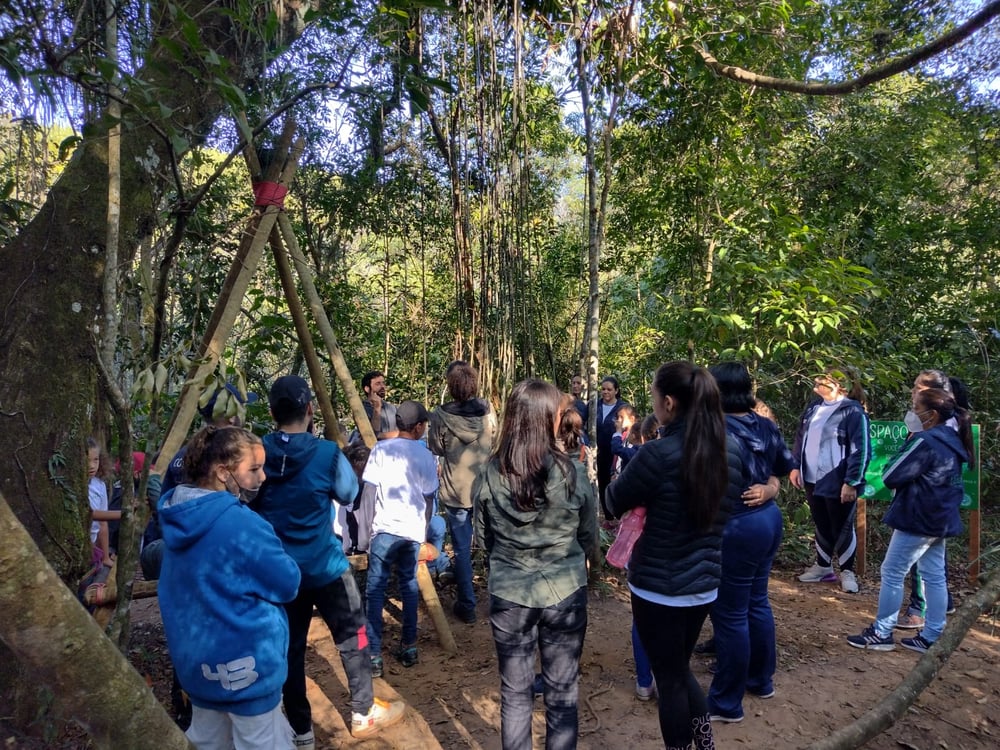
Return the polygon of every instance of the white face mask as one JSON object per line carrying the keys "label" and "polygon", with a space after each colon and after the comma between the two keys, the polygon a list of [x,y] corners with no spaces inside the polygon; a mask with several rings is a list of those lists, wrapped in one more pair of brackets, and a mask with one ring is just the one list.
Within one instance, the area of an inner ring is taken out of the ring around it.
{"label": "white face mask", "polygon": [[904,417],[904,423],[909,432],[914,433],[920,432],[924,430],[922,419],[916,412],[912,410],[907,411]]}

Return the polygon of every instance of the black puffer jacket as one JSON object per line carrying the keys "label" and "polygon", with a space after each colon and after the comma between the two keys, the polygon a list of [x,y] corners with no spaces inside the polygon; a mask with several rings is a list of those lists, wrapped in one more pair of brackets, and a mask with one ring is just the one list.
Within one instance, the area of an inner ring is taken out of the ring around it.
{"label": "black puffer jacket", "polygon": [[681,596],[699,594],[718,588],[721,577],[721,545],[723,528],[735,503],[739,502],[743,486],[743,470],[739,447],[734,439],[727,437],[728,466],[720,466],[719,471],[728,471],[728,486],[716,518],[707,532],[696,529],[688,513],[681,474],[681,461],[685,423],[680,419],[667,425],[661,438],[643,445],[619,477],[610,484],[607,491],[608,504],[617,516],[634,507],[643,505],[647,510],[644,530],[633,551],[629,565],[628,580],[631,585],[667,596]]}

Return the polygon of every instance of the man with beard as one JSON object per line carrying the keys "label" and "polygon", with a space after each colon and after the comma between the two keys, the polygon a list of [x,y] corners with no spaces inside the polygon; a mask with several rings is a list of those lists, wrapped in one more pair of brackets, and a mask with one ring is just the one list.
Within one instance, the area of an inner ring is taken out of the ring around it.
{"label": "man with beard", "polygon": [[396,425],[396,406],[385,400],[387,391],[384,373],[377,371],[371,371],[364,375],[361,382],[363,391],[365,395],[364,408],[369,418],[377,439],[382,440],[398,436],[398,429]]}

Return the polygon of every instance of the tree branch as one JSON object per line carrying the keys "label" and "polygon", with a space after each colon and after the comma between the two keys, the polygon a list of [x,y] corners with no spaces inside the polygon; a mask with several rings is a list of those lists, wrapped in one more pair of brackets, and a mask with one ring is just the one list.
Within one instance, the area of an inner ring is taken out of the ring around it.
{"label": "tree branch", "polygon": [[698,54],[708,67],[720,75],[740,83],[778,91],[823,96],[836,96],[854,93],[875,83],[909,69],[959,43],[979,30],[1000,14],[1000,0],[993,0],[966,22],[935,40],[901,57],[875,68],[856,78],[838,83],[807,82],[773,77],[755,73],[739,67],[720,62],[705,48],[695,48]]}
{"label": "tree branch", "polygon": [[912,670],[893,692],[888,695],[870,711],[861,716],[851,724],[839,730],[810,746],[808,750],[851,750],[860,747],[892,725],[903,715],[935,677],[964,638],[981,613],[993,607],[1000,596],[1000,568],[982,582],[980,590],[963,604],[949,621],[942,635],[926,653],[922,655]]}

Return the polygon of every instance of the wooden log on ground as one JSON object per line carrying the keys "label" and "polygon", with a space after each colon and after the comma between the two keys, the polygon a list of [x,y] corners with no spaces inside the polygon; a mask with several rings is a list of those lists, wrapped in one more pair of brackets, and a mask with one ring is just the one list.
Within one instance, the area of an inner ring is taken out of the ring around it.
{"label": "wooden log on ground", "polygon": [[132,596],[132,600],[157,597],[157,581],[138,580],[133,583]]}

